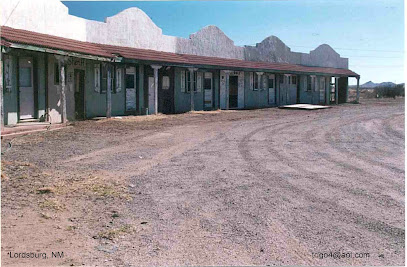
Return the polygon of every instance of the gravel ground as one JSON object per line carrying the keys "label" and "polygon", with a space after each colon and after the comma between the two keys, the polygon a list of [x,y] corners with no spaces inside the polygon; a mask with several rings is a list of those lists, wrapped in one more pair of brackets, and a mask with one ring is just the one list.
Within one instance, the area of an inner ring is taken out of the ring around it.
{"label": "gravel ground", "polygon": [[[404,99],[391,100],[366,100],[361,105],[344,104],[329,109],[313,111],[270,109],[239,111],[198,112],[171,116],[128,117],[108,120],[78,122],[65,129],[1,140],[3,151],[10,140],[13,147],[2,156],[2,265],[74,265],[143,266],[172,265],[405,265]],[[48,259],[11,259],[7,252],[47,253]],[[64,251],[63,259],[50,257],[53,251]]]}

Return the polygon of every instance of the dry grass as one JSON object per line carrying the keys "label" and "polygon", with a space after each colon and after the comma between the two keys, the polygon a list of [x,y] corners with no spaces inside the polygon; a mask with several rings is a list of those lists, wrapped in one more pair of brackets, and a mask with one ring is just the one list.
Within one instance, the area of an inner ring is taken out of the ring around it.
{"label": "dry grass", "polygon": [[40,202],[39,206],[41,209],[45,209],[57,211],[60,211],[65,209],[65,206],[58,201],[59,200],[53,199],[47,199],[42,202]]}
{"label": "dry grass", "polygon": [[113,240],[121,235],[134,232],[135,230],[134,226],[130,225],[127,224],[118,228],[105,231],[98,233],[97,237],[106,239]]}

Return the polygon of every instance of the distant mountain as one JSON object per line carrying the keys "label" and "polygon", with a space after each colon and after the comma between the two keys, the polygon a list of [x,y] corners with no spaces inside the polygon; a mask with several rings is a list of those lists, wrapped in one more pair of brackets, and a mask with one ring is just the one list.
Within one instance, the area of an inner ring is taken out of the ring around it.
{"label": "distant mountain", "polygon": [[365,83],[361,85],[360,84],[360,88],[373,89],[371,88],[380,87],[395,87],[396,85],[395,83],[391,82],[373,83],[375,82],[369,81]]}

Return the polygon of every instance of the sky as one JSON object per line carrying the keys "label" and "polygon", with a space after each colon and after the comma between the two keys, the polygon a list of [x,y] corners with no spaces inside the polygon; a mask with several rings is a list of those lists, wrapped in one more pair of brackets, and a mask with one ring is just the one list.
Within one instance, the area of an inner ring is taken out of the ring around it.
{"label": "sky", "polygon": [[[279,1],[62,1],[69,9],[69,14],[89,19],[103,21],[107,17],[112,16],[129,7],[137,7],[143,10],[165,34],[187,38],[191,34],[208,25],[216,25],[230,38],[238,45],[254,45],[269,36],[274,35],[279,38],[295,52],[308,52],[323,43],[329,44],[343,57],[349,58],[349,68],[361,75],[360,82],[362,84],[368,81],[379,82],[391,82],[400,83],[404,82],[404,4],[402,0],[281,0]],[[356,84],[356,78],[349,78],[349,84]]]}

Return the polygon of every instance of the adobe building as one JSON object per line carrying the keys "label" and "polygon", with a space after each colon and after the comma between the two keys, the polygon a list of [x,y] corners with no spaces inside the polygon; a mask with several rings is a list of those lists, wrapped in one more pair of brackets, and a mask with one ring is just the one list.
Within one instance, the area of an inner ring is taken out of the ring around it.
{"label": "adobe building", "polygon": [[337,104],[346,102],[348,94],[348,77],[355,77],[359,83],[359,75],[348,69],[348,58],[343,58],[328,45],[321,45],[309,53],[295,53],[275,36],[268,37],[255,46],[239,47],[216,26],[208,26],[191,35],[188,39],[165,35],[143,11],[137,8],[127,9],[114,16],[106,18],[105,22],[88,20],[67,14],[69,9],[58,0],[45,1],[14,0],[0,2],[1,18],[1,44],[2,124],[13,125],[30,121],[43,121],[57,123],[103,116],[141,115],[161,113],[179,113],[193,110],[242,109],[271,107],[298,103],[321,104]]}

